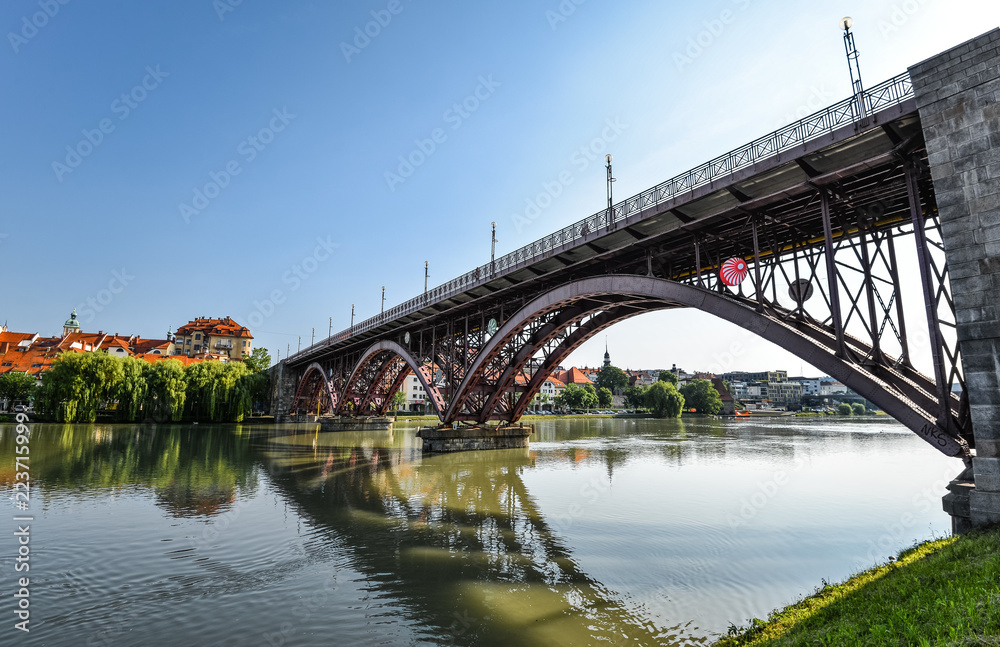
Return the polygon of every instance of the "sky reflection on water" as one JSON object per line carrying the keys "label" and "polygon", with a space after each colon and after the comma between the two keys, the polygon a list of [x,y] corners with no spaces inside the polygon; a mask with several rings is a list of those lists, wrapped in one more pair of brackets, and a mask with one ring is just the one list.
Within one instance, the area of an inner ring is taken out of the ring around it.
{"label": "sky reflection on water", "polygon": [[[422,456],[412,427],[400,425],[392,432],[319,433],[307,427],[163,427],[150,434],[139,427],[32,425],[33,638],[46,645],[267,645],[386,644],[391,645],[702,644],[705,638],[812,591],[822,579],[837,580],[920,539],[947,533],[949,522],[939,506],[944,483],[961,469],[893,422],[669,420],[543,420],[529,449]],[[0,427],[2,466],[13,466],[12,427]],[[2,467],[0,477],[11,488],[13,472]],[[3,570],[13,573],[9,544]]]}

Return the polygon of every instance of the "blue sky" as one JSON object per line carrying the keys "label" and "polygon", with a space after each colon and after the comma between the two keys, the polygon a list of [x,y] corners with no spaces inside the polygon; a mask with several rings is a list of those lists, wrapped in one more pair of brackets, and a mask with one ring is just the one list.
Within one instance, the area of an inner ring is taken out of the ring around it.
{"label": "blue sky", "polygon": [[[54,335],[75,306],[85,329],[159,337],[196,316],[230,316],[251,328],[257,343],[283,355],[299,341],[347,327],[355,303],[358,321],[378,312],[383,284],[388,308],[422,291],[424,260],[429,260],[432,287],[489,260],[491,221],[497,221],[498,256],[603,208],[604,166],[583,162],[577,151],[602,137],[615,158],[616,198],[629,196],[851,93],[838,19],[852,15],[864,79],[870,85],[902,72],[909,66],[1000,24],[1000,4],[984,1],[811,2],[732,0],[697,3],[579,0],[539,2],[432,3],[426,0],[383,0],[347,3],[249,0],[145,1],[9,0],[2,5],[0,136],[0,256],[5,275],[0,314],[12,330]],[[705,314],[676,311],[646,315],[608,329],[607,338],[615,363],[621,367],[781,368],[798,373],[800,360]],[[572,181],[527,225],[522,217],[529,201],[565,170]],[[569,360],[578,365],[601,362],[604,335],[581,347]],[[718,360],[735,342],[740,350],[729,364]]]}

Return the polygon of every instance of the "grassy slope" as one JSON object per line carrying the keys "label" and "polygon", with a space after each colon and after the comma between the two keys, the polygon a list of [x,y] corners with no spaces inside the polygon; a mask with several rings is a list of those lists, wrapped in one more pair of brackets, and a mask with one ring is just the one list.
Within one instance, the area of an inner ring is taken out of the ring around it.
{"label": "grassy slope", "polygon": [[799,603],[773,613],[767,623],[757,620],[715,644],[724,647],[759,645],[763,646],[822,645],[878,647],[883,646],[929,646],[968,647],[981,645],[1000,646],[1000,529],[925,543],[901,554],[897,561],[859,574],[839,585],[829,585]]}

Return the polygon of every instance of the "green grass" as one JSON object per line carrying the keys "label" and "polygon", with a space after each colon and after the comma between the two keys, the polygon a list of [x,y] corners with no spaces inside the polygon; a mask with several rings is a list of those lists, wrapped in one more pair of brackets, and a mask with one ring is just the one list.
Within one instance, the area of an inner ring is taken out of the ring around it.
{"label": "green grass", "polygon": [[884,646],[953,647],[1000,646],[1000,528],[925,543],[903,552],[896,561],[858,574],[841,584],[825,586],[801,602],[772,613],[767,622],[755,619],[746,627],[732,627],[728,636],[715,643],[719,647],[768,646],[855,646],[873,647]]}

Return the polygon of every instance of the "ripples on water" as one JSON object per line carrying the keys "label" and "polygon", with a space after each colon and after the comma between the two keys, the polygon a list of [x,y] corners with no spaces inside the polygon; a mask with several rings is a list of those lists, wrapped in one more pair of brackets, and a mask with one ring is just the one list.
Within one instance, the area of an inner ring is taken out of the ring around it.
{"label": "ripples on water", "polygon": [[[818,420],[667,421],[594,419],[541,421],[529,449],[422,456],[411,426],[388,432],[317,433],[312,427],[169,427],[148,435],[135,427],[34,425],[31,443],[32,506],[31,639],[37,645],[474,645],[699,644],[729,627],[809,593],[823,578],[836,581],[924,537],[947,534],[949,521],[939,507],[944,485],[961,467],[891,421],[846,422]],[[0,426],[0,466],[14,464],[12,428]],[[13,542],[6,542],[4,571],[12,574]],[[2,466],[0,476],[11,489],[14,470]]]}

